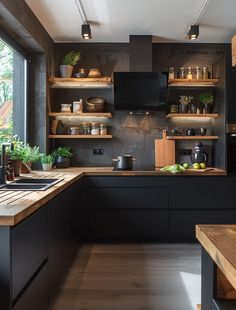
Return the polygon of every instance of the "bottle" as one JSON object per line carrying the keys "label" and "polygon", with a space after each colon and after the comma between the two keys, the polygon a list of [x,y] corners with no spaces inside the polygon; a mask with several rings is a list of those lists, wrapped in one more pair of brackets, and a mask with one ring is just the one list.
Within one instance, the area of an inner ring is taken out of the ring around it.
{"label": "bottle", "polygon": [[179,72],[179,79],[185,79],[185,68],[184,67],[180,67]]}
{"label": "bottle", "polygon": [[100,135],[107,135],[107,125],[103,123],[101,123],[99,127]]}
{"label": "bottle", "polygon": [[203,79],[208,79],[209,77],[209,72],[207,67],[203,67],[202,76]]}
{"label": "bottle", "polygon": [[174,78],[174,68],[172,67],[170,68],[169,69],[169,75],[168,76],[169,80],[173,80]]}
{"label": "bottle", "polygon": [[188,80],[192,80],[193,76],[192,71],[192,67],[188,67],[187,72],[187,78]]}

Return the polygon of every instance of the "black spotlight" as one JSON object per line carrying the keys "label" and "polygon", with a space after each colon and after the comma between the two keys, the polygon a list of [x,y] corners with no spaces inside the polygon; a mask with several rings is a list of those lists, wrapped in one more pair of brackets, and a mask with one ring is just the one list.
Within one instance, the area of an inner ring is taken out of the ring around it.
{"label": "black spotlight", "polygon": [[83,39],[90,39],[92,38],[91,33],[91,29],[89,24],[82,24],[81,31],[81,32]]}
{"label": "black spotlight", "polygon": [[193,40],[197,39],[197,38],[199,35],[199,25],[191,25],[191,26],[187,35],[187,38],[191,40]]}

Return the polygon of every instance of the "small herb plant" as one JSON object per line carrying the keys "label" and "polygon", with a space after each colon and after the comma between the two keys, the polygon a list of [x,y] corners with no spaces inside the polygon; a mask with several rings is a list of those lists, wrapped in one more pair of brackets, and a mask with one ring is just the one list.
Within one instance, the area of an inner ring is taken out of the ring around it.
{"label": "small herb plant", "polygon": [[36,146],[32,147],[31,146],[27,144],[24,148],[25,148],[25,152],[23,160],[24,163],[35,162],[39,160],[40,158],[39,147]]}
{"label": "small herb plant", "polygon": [[64,56],[63,61],[63,65],[69,65],[74,66],[78,63],[81,58],[81,53],[79,52],[71,51],[69,52]]}
{"label": "small herb plant", "polygon": [[202,92],[199,96],[199,100],[204,104],[208,104],[213,105],[214,100],[214,96],[212,92],[208,91],[204,91],[206,92]]}
{"label": "small herb plant", "polygon": [[59,147],[53,151],[52,154],[54,157],[61,156],[66,158],[70,158],[74,155],[73,154],[70,150],[69,148],[65,147]]}
{"label": "small herb plant", "polygon": [[20,140],[18,136],[14,136],[8,141],[12,143],[13,143],[14,149],[12,150],[8,149],[7,152],[9,156],[10,160],[16,160],[23,161],[26,153],[24,143],[21,141]]}
{"label": "small herb plant", "polygon": [[49,154],[50,155],[43,154],[40,156],[40,160],[42,164],[52,164],[54,162],[54,158],[53,156]]}
{"label": "small herb plant", "polygon": [[180,99],[179,100],[181,104],[185,105],[189,105],[193,99],[193,97],[191,96],[180,96]]}

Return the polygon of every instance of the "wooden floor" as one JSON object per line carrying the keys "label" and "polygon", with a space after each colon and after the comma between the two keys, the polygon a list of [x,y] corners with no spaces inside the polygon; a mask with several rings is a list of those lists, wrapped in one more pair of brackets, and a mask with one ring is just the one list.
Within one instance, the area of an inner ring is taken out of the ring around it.
{"label": "wooden floor", "polygon": [[52,310],[196,310],[196,304],[200,304],[200,249],[199,245],[185,244],[120,244],[105,245],[98,244],[94,245],[85,245],[80,252],[74,263],[62,288],[60,293],[53,306]]}

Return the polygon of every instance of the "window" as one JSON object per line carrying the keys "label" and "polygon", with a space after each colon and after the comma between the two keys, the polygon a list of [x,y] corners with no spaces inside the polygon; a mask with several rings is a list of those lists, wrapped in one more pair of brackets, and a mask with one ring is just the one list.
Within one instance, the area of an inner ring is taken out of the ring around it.
{"label": "window", "polygon": [[0,142],[8,139],[13,135],[17,135],[21,140],[26,142],[26,82],[27,62],[25,58],[20,54],[12,48],[4,41],[0,38]]}

